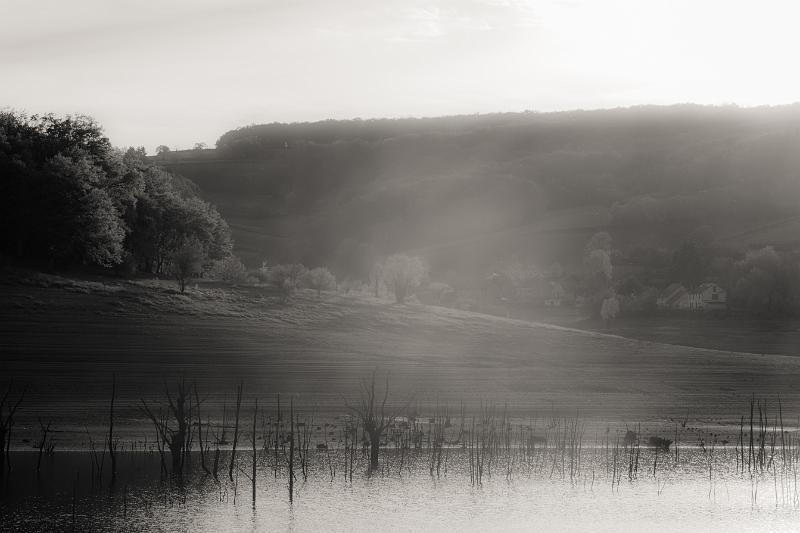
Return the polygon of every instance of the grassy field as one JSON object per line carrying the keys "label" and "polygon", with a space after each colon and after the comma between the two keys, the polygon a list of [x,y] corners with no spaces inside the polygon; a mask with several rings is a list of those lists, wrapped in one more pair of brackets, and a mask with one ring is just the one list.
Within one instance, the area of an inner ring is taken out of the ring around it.
{"label": "grassy field", "polygon": [[244,379],[246,397],[257,395],[267,404],[278,394],[295,396],[299,405],[338,414],[344,413],[344,400],[356,392],[358,381],[376,369],[389,373],[395,402],[412,398],[422,412],[438,400],[477,409],[481,401],[505,403],[519,416],[559,414],[622,422],[653,421],[690,418],[701,424],[737,423],[752,393],[773,398],[780,393],[788,420],[800,412],[800,358],[782,355],[753,355],[670,345],[441,308],[393,304],[365,296],[301,293],[285,304],[266,287],[231,288],[206,284],[191,287],[184,296],[175,292],[170,283],[150,281],[71,280],[37,274],[26,279],[7,279],[0,289],[0,359],[3,383],[11,378],[30,387],[19,418],[19,436],[38,432],[37,417],[78,432],[83,425],[102,427],[113,372],[119,381],[120,426],[142,429],[144,422],[136,407],[141,397],[155,402],[163,393],[164,381],[183,376],[196,381],[211,410],[218,410],[225,397],[229,403],[236,383]]}

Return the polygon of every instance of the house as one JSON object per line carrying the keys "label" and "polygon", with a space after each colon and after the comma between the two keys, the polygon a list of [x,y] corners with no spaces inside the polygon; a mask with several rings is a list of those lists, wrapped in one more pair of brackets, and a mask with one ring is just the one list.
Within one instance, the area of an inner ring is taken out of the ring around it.
{"label": "house", "polygon": [[676,283],[670,284],[661,294],[656,301],[658,309],[684,310],[714,310],[725,309],[727,305],[727,292],[718,285],[711,282],[707,282],[702,284],[690,292],[683,285]]}
{"label": "house", "polygon": [[727,306],[727,292],[715,283],[708,282],[702,284],[691,293],[689,299],[689,308],[697,310],[712,310],[725,309]]}

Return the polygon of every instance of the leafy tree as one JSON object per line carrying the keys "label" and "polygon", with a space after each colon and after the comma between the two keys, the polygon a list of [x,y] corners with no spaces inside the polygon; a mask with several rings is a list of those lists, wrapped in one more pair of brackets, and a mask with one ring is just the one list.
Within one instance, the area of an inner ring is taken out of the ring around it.
{"label": "leafy tree", "polygon": [[596,313],[600,313],[603,300],[608,296],[612,281],[613,269],[611,258],[611,236],[605,232],[598,232],[587,243],[584,249],[584,263],[586,267],[586,276],[585,283],[588,299]]}
{"label": "leafy tree", "polygon": [[317,291],[317,296],[320,297],[323,290],[329,290],[336,287],[336,278],[327,268],[321,267],[317,267],[308,271],[305,276],[305,282],[308,287]]}
{"label": "leafy tree", "polygon": [[132,229],[129,241],[132,252],[140,264],[141,269],[148,272],[161,273],[167,264],[170,254],[190,238],[194,237],[201,243],[208,261],[219,260],[231,255],[233,243],[228,225],[211,205],[195,196],[192,192],[182,190],[172,175],[154,167],[148,169],[144,174],[144,190],[137,200],[136,216],[132,223]]}
{"label": "leafy tree", "polygon": [[49,228],[47,237],[41,236],[49,241],[48,250],[52,267],[57,264],[89,262],[108,267],[122,260],[125,232],[117,209],[107,191],[99,186],[104,178],[101,168],[96,167],[85,155],[72,158],[59,154],[49,160],[45,167],[45,175],[49,185],[43,192],[40,198],[47,207],[42,214],[43,219],[39,224],[45,228]]}
{"label": "leafy tree", "polygon": [[95,264],[108,267],[126,262],[149,272],[161,273],[169,265],[171,256],[192,237],[199,241],[208,260],[221,259],[231,254],[232,242],[228,226],[213,206],[201,200],[187,182],[151,165],[143,147],[120,150],[113,148],[97,123],[85,116],[57,117],[53,115],[31,116],[6,112],[0,114],[0,229],[0,251],[11,253],[22,259],[47,264],[52,268],[80,264]]}
{"label": "leafy tree", "polygon": [[619,299],[613,294],[603,300],[600,311],[600,315],[603,320],[606,327],[616,318],[620,308]]}
{"label": "leafy tree", "polygon": [[159,145],[156,149],[156,153],[157,155],[161,155],[167,153],[171,151],[170,147],[166,145]]}
{"label": "leafy tree", "polygon": [[740,274],[732,295],[737,302],[754,311],[765,313],[769,315],[788,314],[798,303],[798,294],[800,287],[800,272],[795,261],[788,261],[770,245],[760,249],[748,251],[743,259],[736,266]]}
{"label": "leafy tree", "polygon": [[213,262],[210,274],[213,278],[230,283],[246,283],[249,278],[247,269],[240,259],[234,255],[230,256]]}
{"label": "leafy tree", "polygon": [[185,293],[185,288],[187,281],[196,276],[201,272],[203,263],[205,256],[202,244],[196,237],[188,239],[179,246],[170,256],[170,271],[178,283],[181,293]]}
{"label": "leafy tree", "polygon": [[385,284],[394,292],[396,302],[403,303],[408,296],[417,288],[428,275],[428,267],[421,258],[414,256],[410,256],[403,254],[396,254],[387,258],[384,262],[382,268],[383,279]]}
{"label": "leafy tree", "polygon": [[306,267],[301,264],[280,264],[274,266],[268,267],[268,278],[273,285],[281,291],[282,298],[285,302],[300,286],[307,273]]}
{"label": "leafy tree", "polygon": [[613,273],[613,268],[609,254],[604,250],[596,249],[590,251],[585,258],[585,263],[588,268],[590,276],[595,276],[610,281]]}

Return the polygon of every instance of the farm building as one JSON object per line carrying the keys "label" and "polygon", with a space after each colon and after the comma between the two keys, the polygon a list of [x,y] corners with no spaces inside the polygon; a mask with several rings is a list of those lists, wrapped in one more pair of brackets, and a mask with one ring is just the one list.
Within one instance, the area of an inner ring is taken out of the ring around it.
{"label": "farm building", "polygon": [[703,283],[692,292],[689,296],[689,309],[707,310],[725,309],[727,305],[727,292],[715,283]]}
{"label": "farm building", "polygon": [[725,309],[727,305],[727,292],[715,283],[708,282],[702,284],[692,291],[688,291],[683,285],[676,283],[669,285],[661,294],[657,300],[657,305],[660,309],[683,310],[714,310]]}

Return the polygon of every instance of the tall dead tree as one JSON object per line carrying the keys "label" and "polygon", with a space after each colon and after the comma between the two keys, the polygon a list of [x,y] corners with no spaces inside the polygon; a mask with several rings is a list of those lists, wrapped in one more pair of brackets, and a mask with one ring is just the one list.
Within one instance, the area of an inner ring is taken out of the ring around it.
{"label": "tall dead tree", "polygon": [[274,475],[277,480],[278,469],[279,467],[279,450],[280,446],[281,426],[281,414],[280,399],[280,395],[278,392],[277,399],[277,416],[275,430],[274,455]]}
{"label": "tall dead tree", "polygon": [[289,473],[288,472],[289,480],[289,500],[291,504],[293,502],[294,480],[294,449],[295,445],[294,422],[293,402],[293,398],[290,398],[290,440],[289,444],[290,444],[288,459]]}
{"label": "tall dead tree", "polygon": [[256,501],[256,487],[257,465],[257,450],[256,443],[257,427],[258,399],[256,397],[253,416],[253,423],[251,440],[252,448],[252,474],[251,478],[252,484],[252,498],[253,506],[255,509]]}
{"label": "tall dead tree", "polygon": [[[185,381],[182,377],[177,384],[174,397],[168,386],[165,382],[165,391],[168,402],[168,411],[171,417],[157,416],[146,402],[142,400],[142,409],[154,425],[160,440],[169,448],[172,466],[172,474],[176,476],[182,475],[187,445],[190,441],[189,430],[191,424],[190,391]],[[171,423],[173,420],[175,424],[174,428]]]}
{"label": "tall dead tree", "polygon": [[201,466],[205,473],[207,474],[211,473],[208,468],[206,462],[206,454],[207,438],[205,444],[203,438],[203,428],[200,410],[200,401],[196,383],[196,381],[193,385],[195,400],[197,422],[198,434],[198,441],[200,449]]}
{"label": "tall dead tree", "polygon": [[353,406],[346,403],[347,408],[351,410],[360,421],[364,431],[368,435],[370,443],[370,474],[379,468],[379,447],[384,433],[394,422],[397,415],[387,412],[386,406],[389,394],[389,382],[387,374],[383,398],[379,403],[376,396],[375,377],[375,372],[373,372],[370,383],[362,379],[360,386],[360,394],[359,403]]}
{"label": "tall dead tree", "polygon": [[14,416],[23,400],[27,388],[23,388],[15,403],[12,402],[10,398],[13,388],[13,379],[8,385],[5,393],[0,401],[0,475],[6,467],[10,470],[11,466],[10,457],[11,433],[14,423]]}
{"label": "tall dead tree", "polygon": [[220,446],[226,444],[226,435],[227,415],[226,402],[223,402],[223,414],[221,427],[219,435],[212,427],[212,431],[215,441],[215,447],[212,470],[213,478],[218,481],[218,473],[220,454]]}
{"label": "tall dead tree", "polygon": [[230,481],[233,481],[233,473],[235,465],[235,458],[239,432],[239,424],[241,404],[243,384],[241,382],[237,387],[237,394],[235,418],[234,434],[233,438],[229,469],[229,477]]}
{"label": "tall dead tree", "polygon": [[108,441],[107,445],[109,450],[109,455],[111,463],[111,484],[115,484],[117,473],[117,467],[116,456],[117,442],[114,438],[113,432],[114,428],[114,406],[116,391],[116,382],[115,373],[112,376],[112,386],[109,417],[109,422]]}
{"label": "tall dead tree", "polygon": [[39,422],[42,434],[39,444],[38,450],[37,467],[36,466],[37,476],[40,471],[43,453],[48,445],[48,434],[50,430],[51,424],[49,420],[46,426],[40,419]]}

